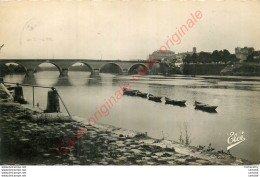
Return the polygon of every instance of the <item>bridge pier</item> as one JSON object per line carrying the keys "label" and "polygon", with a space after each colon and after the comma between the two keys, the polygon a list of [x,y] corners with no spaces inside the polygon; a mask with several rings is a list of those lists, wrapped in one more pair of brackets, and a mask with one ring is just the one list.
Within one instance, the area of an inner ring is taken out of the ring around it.
{"label": "bridge pier", "polygon": [[99,69],[93,69],[92,74],[91,72],[91,76],[99,76]]}
{"label": "bridge pier", "polygon": [[34,70],[32,69],[27,69],[26,74],[26,76],[30,77],[34,75]]}
{"label": "bridge pier", "polygon": [[122,75],[128,75],[128,69],[123,69]]}
{"label": "bridge pier", "polygon": [[66,77],[64,78],[68,77],[68,69],[66,68],[62,68],[60,72],[60,77],[64,77],[62,78]]}
{"label": "bridge pier", "polygon": [[128,71],[123,71],[122,75],[128,75]]}

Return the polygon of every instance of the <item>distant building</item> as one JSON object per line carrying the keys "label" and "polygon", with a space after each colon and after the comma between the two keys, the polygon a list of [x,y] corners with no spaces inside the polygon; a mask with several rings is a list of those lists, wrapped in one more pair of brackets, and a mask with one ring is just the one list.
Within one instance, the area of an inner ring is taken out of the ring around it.
{"label": "distant building", "polygon": [[156,55],[158,58],[158,62],[164,62],[169,64],[170,63],[177,66],[181,65],[183,63],[183,59],[188,55],[193,55],[191,54],[197,53],[196,47],[193,47],[193,50],[189,52],[189,51],[181,53],[175,54],[175,52],[168,50],[167,51],[163,50],[162,51],[158,50],[153,52],[153,53],[149,55],[149,59],[151,59],[152,55]]}
{"label": "distant building", "polygon": [[242,48],[238,47],[236,48],[235,49],[235,53],[236,57],[241,61],[239,62],[242,62],[246,60],[248,55],[252,54],[254,52],[254,48],[252,47],[248,47],[250,48],[246,47]]}
{"label": "distant building", "polygon": [[193,47],[193,51],[189,52],[189,51],[176,54],[176,59],[177,59],[176,63],[179,64],[183,63],[183,59],[188,55],[193,55],[191,54],[197,53],[196,48],[197,47]]}
{"label": "distant building", "polygon": [[174,52],[170,50],[164,51],[166,50],[159,51],[161,50],[156,50],[158,51],[154,51],[151,55],[150,53],[149,58],[150,60],[152,56],[153,55],[157,56],[158,60],[158,62],[173,63],[175,63],[176,59],[176,55],[175,52]]}

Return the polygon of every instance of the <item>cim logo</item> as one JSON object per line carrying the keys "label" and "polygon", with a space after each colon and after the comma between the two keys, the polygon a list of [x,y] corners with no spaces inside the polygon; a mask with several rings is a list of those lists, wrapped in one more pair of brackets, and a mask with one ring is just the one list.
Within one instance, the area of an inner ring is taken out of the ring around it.
{"label": "cim logo", "polygon": [[232,132],[230,133],[228,138],[227,140],[228,144],[231,144],[227,147],[227,151],[228,150],[245,141],[245,138],[243,136],[244,132],[242,131],[240,136],[238,136],[238,134],[234,132]]}

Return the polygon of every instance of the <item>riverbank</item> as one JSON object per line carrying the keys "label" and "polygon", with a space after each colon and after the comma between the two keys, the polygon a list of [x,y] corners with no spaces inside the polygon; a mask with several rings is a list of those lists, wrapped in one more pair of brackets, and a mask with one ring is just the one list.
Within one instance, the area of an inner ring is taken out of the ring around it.
{"label": "riverbank", "polygon": [[226,67],[221,71],[221,75],[226,75],[243,76],[260,76],[260,65],[259,63],[255,63],[245,62],[243,63],[238,63],[233,65],[229,65]]}
{"label": "riverbank", "polygon": [[199,63],[193,63],[189,64],[183,64],[182,69],[181,69],[183,74],[186,75],[220,75],[221,71],[228,65],[226,64],[213,64],[209,63],[205,64]]}
{"label": "riverbank", "polygon": [[[35,165],[39,164],[54,165],[60,164],[61,165],[247,165],[252,163],[248,161],[234,157],[232,155],[220,152],[208,151],[206,149],[189,146],[185,146],[176,142],[167,140],[159,140],[151,138],[143,134],[110,126],[99,124],[92,126],[85,125],[76,121],[62,118],[48,119],[34,119],[43,115],[40,110],[33,109],[28,106],[24,106],[14,103],[2,103],[0,106],[1,109],[0,128],[1,141],[0,164],[14,164]],[[85,126],[88,132],[69,150],[66,155],[60,155],[57,150],[58,143],[65,142],[71,138],[75,130],[78,130],[81,126]]]}
{"label": "riverbank", "polygon": [[260,67],[259,63],[253,63],[243,62],[245,63],[227,64],[220,64],[206,63],[208,64],[199,63],[183,64],[182,69],[181,69],[183,74],[186,75],[216,75],[235,76],[260,76]]}

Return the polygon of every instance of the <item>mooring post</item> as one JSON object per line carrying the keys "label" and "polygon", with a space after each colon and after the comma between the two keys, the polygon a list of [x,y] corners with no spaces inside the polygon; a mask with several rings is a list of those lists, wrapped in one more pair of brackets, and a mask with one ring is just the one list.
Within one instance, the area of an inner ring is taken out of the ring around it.
{"label": "mooring post", "polygon": [[21,86],[20,87],[18,83],[16,87],[14,87],[14,101],[21,102],[23,100],[24,100],[23,94],[23,90]]}
{"label": "mooring post", "polygon": [[49,92],[48,90],[47,103],[47,107],[45,111],[43,112],[49,113],[60,112],[59,99],[59,97],[56,91],[54,90],[50,90]]}

